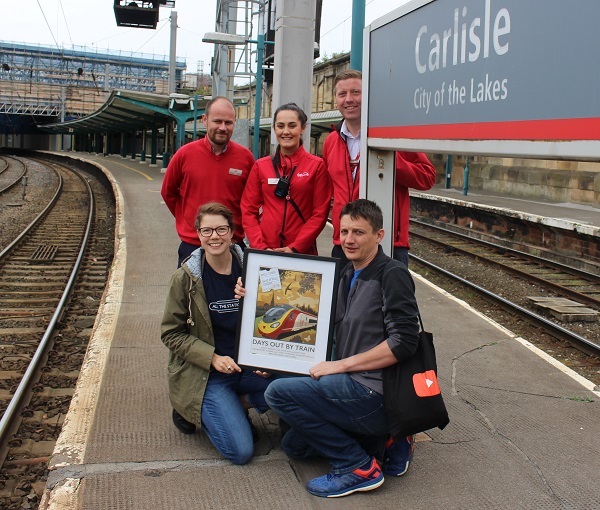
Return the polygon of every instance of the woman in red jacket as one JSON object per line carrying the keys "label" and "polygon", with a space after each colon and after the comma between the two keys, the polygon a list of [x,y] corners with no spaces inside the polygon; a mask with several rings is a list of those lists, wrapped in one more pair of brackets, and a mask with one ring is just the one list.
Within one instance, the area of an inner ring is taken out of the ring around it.
{"label": "woman in red jacket", "polygon": [[306,113],[294,103],[288,103],[279,107],[275,112],[273,128],[278,142],[278,146],[274,157],[267,156],[256,161],[251,171],[243,193],[241,204],[243,226],[251,247],[257,249],[269,249],[282,252],[292,252],[317,255],[316,240],[325,225],[330,206],[332,187],[329,175],[322,159],[309,153],[304,149],[301,137],[306,127],[307,119]]}

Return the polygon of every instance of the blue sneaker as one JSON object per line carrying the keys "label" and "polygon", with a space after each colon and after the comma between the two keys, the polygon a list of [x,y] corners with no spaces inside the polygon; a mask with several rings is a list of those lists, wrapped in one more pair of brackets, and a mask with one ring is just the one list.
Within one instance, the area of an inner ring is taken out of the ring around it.
{"label": "blue sneaker", "polygon": [[338,475],[334,474],[329,474],[310,480],[307,485],[308,492],[316,496],[323,497],[340,497],[348,495],[358,491],[370,491],[382,485],[384,481],[384,477],[380,468],[375,458],[372,458],[367,468],[365,469],[358,468],[350,472]]}
{"label": "blue sneaker", "polygon": [[395,476],[397,477],[402,476],[406,473],[412,460],[414,451],[414,436],[407,436],[400,441],[394,441],[391,436],[386,445],[382,470],[386,475]]}

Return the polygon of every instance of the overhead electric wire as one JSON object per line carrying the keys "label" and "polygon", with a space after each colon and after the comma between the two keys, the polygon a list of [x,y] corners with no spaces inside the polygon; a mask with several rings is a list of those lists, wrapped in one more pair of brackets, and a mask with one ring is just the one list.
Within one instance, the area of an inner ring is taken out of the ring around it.
{"label": "overhead electric wire", "polygon": [[45,21],[51,34],[56,46],[59,50],[61,49],[55,37],[49,24],[45,14],[39,1],[40,0],[37,0],[38,5],[41,11]]}
{"label": "overhead electric wire", "polygon": [[73,41],[71,36],[68,24],[64,10],[62,4],[62,0],[59,0],[59,3],[65,24],[69,37],[71,44],[72,45],[73,45]]}
{"label": "overhead electric wire", "polygon": [[136,53],[138,52],[147,44],[167,25],[166,21],[170,21],[170,18],[166,18],[168,19],[162,20],[166,22],[157,30],[156,30],[154,34],[136,50],[132,53]]}

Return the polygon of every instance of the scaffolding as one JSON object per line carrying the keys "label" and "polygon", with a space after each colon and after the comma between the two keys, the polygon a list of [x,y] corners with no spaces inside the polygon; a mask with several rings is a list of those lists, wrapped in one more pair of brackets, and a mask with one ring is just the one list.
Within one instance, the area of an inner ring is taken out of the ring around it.
{"label": "scaffolding", "polygon": [[[63,121],[87,115],[97,110],[106,100],[111,90],[117,89],[168,94],[169,61],[167,56],[95,49],[89,50],[84,47],[63,48],[7,42],[0,42],[0,113],[19,115],[29,115],[58,117]],[[181,88],[185,79],[186,59],[176,59],[176,88]]]}

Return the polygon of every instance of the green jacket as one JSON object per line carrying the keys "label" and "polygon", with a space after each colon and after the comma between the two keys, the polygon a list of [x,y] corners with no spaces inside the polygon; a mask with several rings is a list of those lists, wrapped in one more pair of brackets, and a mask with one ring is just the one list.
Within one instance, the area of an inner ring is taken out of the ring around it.
{"label": "green jacket", "polygon": [[[174,409],[188,421],[200,425],[202,401],[211,370],[211,362],[214,351],[214,338],[205,291],[202,280],[202,271],[205,261],[204,249],[200,248],[192,253],[172,275],[161,325],[161,340],[169,350],[167,373],[170,401]],[[235,243],[230,248],[242,268],[243,252]]]}

